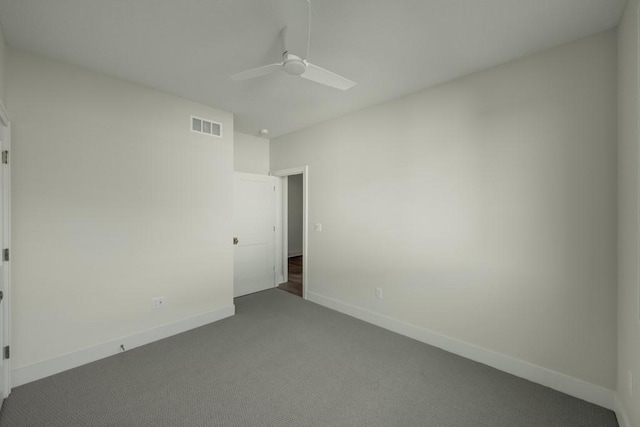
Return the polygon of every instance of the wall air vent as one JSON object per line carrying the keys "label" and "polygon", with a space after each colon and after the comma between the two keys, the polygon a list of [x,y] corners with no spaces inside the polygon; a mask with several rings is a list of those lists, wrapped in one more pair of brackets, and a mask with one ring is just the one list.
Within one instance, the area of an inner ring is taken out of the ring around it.
{"label": "wall air vent", "polygon": [[197,117],[191,115],[191,131],[208,135],[212,136],[221,137],[222,135],[222,125],[219,123]]}

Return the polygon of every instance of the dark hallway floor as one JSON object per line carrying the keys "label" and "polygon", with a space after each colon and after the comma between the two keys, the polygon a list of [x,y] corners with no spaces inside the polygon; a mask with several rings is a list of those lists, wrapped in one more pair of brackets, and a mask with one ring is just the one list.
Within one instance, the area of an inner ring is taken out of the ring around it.
{"label": "dark hallway floor", "polygon": [[285,291],[300,297],[302,297],[302,283],[303,261],[303,256],[297,256],[295,257],[290,257],[288,260],[288,281],[279,285],[278,288]]}

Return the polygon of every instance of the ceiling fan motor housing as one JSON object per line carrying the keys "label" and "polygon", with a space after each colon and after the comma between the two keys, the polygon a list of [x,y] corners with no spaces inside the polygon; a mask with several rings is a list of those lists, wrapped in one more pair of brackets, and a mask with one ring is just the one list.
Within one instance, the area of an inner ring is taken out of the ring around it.
{"label": "ceiling fan motor housing", "polygon": [[285,52],[284,57],[283,66],[286,72],[293,75],[299,75],[303,74],[306,70],[307,66],[305,62],[299,57],[295,55]]}

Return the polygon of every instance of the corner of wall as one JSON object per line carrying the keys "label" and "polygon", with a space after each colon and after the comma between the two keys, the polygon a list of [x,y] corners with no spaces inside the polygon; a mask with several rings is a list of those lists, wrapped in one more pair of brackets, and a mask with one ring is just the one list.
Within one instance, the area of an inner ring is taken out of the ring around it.
{"label": "corner of wall", "polygon": [[616,415],[617,420],[620,427],[633,427],[629,420],[626,410],[620,398],[619,393],[616,393],[614,399],[614,407],[613,409]]}
{"label": "corner of wall", "polygon": [[618,316],[617,331],[617,390],[615,402],[615,409],[621,427],[640,427],[640,387],[631,383],[634,376],[636,384],[640,381],[640,266],[639,261],[640,223],[640,131],[638,117],[640,110],[640,0],[629,0],[624,11],[617,31],[618,41],[618,191],[618,237],[617,312]]}
{"label": "corner of wall", "polygon": [[251,173],[265,175],[269,174],[270,168],[270,160],[269,156],[270,144],[270,140],[265,138],[234,131],[233,140],[234,172],[238,172]]}

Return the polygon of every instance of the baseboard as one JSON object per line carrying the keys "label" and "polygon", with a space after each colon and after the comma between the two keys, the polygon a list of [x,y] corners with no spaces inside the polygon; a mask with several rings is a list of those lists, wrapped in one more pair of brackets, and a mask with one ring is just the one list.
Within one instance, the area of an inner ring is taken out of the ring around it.
{"label": "baseboard", "polygon": [[154,328],[132,335],[60,356],[52,359],[15,369],[12,372],[12,386],[16,387],[40,379],[92,362],[114,355],[122,351],[119,346],[123,345],[128,350],[184,332],[235,315],[235,306],[231,305],[179,321]]}
{"label": "baseboard", "polygon": [[617,393],[614,398],[614,409],[618,421],[619,427],[632,427],[628,417],[625,409]]}
{"label": "baseboard", "polygon": [[300,256],[304,255],[302,251],[293,251],[288,253],[288,258]]}
{"label": "baseboard", "polygon": [[308,300],[364,321],[406,336],[447,351],[525,379],[609,409],[614,411],[614,391],[531,363],[487,349],[401,321],[368,310],[308,291],[307,294]]}

